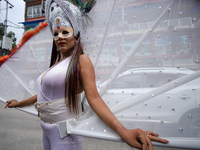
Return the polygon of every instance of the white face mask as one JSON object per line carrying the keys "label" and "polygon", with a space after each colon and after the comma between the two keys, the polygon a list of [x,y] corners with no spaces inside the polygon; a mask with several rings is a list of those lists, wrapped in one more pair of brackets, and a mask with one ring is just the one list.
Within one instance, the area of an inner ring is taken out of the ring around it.
{"label": "white face mask", "polygon": [[66,27],[62,26],[64,27],[56,28],[53,30],[53,34],[54,40],[58,40],[60,38],[64,39],[67,38],[71,37],[73,34],[73,28],[71,27]]}
{"label": "white face mask", "polygon": [[81,13],[78,7],[69,2],[65,0],[59,0],[59,2],[57,3],[61,4],[61,7],[55,2],[51,4],[50,1],[52,0],[46,0],[48,6],[45,6],[47,10],[47,12],[45,9],[45,15],[47,19],[48,24],[52,30],[52,31],[58,27],[64,27],[62,26],[68,27],[72,27],[73,29],[73,33],[76,38],[78,35],[79,30],[80,32],[79,26],[81,22]]}

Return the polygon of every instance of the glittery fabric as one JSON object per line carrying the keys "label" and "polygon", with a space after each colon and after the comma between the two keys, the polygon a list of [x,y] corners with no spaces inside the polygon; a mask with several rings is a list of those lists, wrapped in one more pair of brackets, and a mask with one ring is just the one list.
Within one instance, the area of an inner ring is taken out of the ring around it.
{"label": "glittery fabric", "polygon": [[[67,58],[61,62],[53,66],[39,77],[36,84],[37,84],[37,90],[38,88],[37,95],[37,100],[39,103],[44,102],[52,102],[57,99],[63,99],[65,95],[65,83],[66,71],[68,67],[71,57]],[[41,126],[43,130],[43,141],[44,149],[47,150],[80,150],[82,145],[82,137],[71,135],[66,136],[62,140],[60,137],[58,126],[57,124],[48,124],[41,121]],[[66,120],[70,118],[74,118],[76,114],[70,113],[65,113],[68,112],[68,108],[66,106],[66,110],[64,115],[66,115]],[[58,104],[54,107],[52,106],[54,112],[52,112],[57,114],[55,115],[59,115],[60,111]],[[63,116],[61,116],[62,120],[58,120],[60,121],[64,120]],[[58,108],[58,110],[55,109]]]}
{"label": "glittery fabric", "polygon": [[41,126],[43,130],[43,142],[44,150],[81,150],[83,137],[74,135],[69,135],[61,139],[59,134],[58,125],[56,124],[45,124],[45,123],[41,121]]}
{"label": "glittery fabric", "polygon": [[[79,30],[80,32],[80,27],[81,13],[78,7],[77,7],[71,3],[67,1],[59,0],[54,0],[55,2],[51,4],[51,1],[53,0],[48,0],[46,1],[45,10],[45,16],[48,23],[52,31],[56,28],[63,26],[69,27],[72,26],[74,30],[74,36],[77,37],[78,35]],[[59,21],[59,22],[57,21],[58,19]]]}
{"label": "glittery fabric", "polygon": [[[57,123],[73,118],[75,118],[77,115],[72,112],[69,111],[69,107],[67,107],[67,105],[65,101],[65,98],[62,98],[62,99],[46,102],[41,103],[37,103],[36,102],[35,107],[38,112],[38,116],[43,122],[51,124],[53,123]],[[79,110],[79,114],[81,111],[81,94],[80,94],[76,96],[78,97],[77,101]]]}

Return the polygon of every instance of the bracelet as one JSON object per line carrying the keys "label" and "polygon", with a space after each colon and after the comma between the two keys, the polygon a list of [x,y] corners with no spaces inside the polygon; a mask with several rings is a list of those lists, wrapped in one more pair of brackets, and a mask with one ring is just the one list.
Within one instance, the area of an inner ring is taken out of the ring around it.
{"label": "bracelet", "polygon": [[29,106],[28,101],[28,99],[26,99],[26,106]]}

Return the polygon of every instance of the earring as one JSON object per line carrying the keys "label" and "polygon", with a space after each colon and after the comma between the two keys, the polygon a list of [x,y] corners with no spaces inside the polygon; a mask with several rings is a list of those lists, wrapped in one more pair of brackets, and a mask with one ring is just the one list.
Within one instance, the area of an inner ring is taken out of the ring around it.
{"label": "earring", "polygon": [[74,44],[74,48],[76,46],[77,42],[75,42]]}

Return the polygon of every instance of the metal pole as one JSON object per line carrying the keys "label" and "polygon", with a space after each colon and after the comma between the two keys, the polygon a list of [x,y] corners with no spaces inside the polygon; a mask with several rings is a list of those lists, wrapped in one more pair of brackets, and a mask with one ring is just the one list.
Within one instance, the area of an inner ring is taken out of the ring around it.
{"label": "metal pole", "polygon": [[[1,12],[1,0],[0,1],[0,14]],[[1,16],[0,19],[1,21]]]}
{"label": "metal pole", "polygon": [[8,1],[6,1],[6,17],[4,23],[5,28],[4,29],[4,35],[7,35],[7,24],[8,10]]}
{"label": "metal pole", "polygon": [[41,3],[41,17],[42,15],[42,11],[44,11],[43,6],[44,1],[42,0]]}
{"label": "metal pole", "polygon": [[[7,25],[8,11],[8,3],[10,6],[10,8],[15,7],[10,3],[7,1],[9,0],[4,0],[6,3],[6,17],[4,23],[5,28],[4,29],[4,35],[7,35]],[[0,0],[0,1],[1,1],[2,0]]]}

